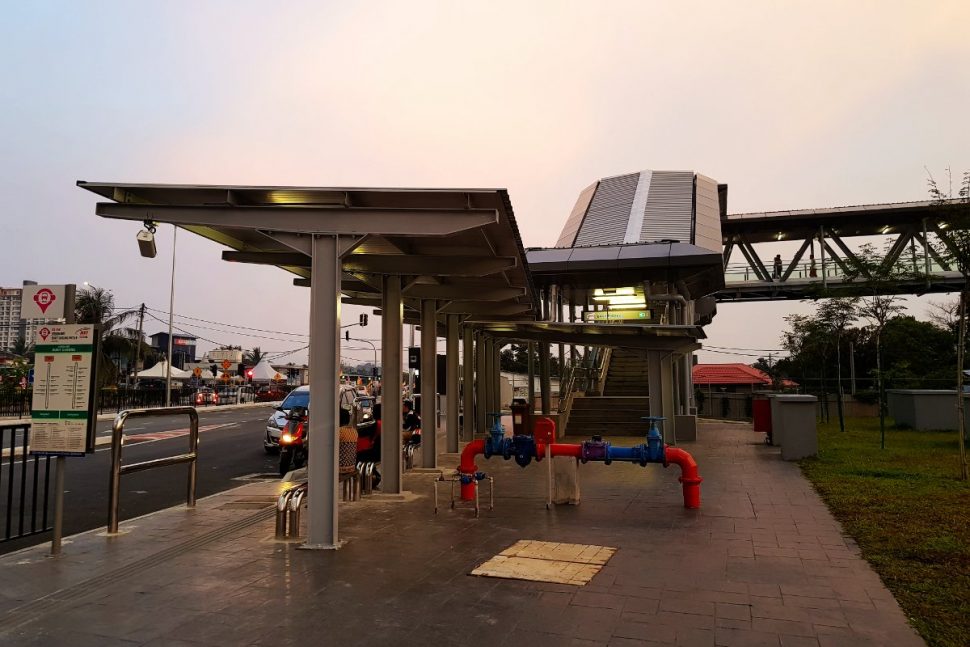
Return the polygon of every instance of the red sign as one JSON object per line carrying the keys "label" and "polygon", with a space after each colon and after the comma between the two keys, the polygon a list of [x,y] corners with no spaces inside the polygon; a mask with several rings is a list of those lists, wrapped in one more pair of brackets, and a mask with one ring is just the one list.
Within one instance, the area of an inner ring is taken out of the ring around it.
{"label": "red sign", "polygon": [[223,369],[224,369],[228,370],[232,365],[232,363],[227,359],[228,360],[223,360],[222,365]]}
{"label": "red sign", "polygon": [[47,312],[45,311],[53,304],[56,299],[55,295],[49,288],[42,288],[34,295],[33,299],[43,314]]}
{"label": "red sign", "polygon": [[53,363],[55,360],[55,356],[44,356],[44,361],[47,363]]}
{"label": "red sign", "polygon": [[50,329],[46,327],[42,327],[38,332],[42,339],[42,340],[46,341],[47,338],[50,334]]}

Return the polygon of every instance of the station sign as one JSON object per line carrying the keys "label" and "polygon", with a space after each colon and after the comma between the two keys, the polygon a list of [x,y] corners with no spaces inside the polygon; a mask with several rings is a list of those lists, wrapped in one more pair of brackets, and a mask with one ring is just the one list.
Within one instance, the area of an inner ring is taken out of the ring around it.
{"label": "station sign", "polygon": [[35,373],[31,416],[30,453],[36,455],[61,456],[81,456],[94,451],[95,429],[96,364],[100,346],[100,335],[97,327],[90,324],[52,324],[42,326],[37,330],[35,338]]}
{"label": "station sign", "polygon": [[24,285],[22,294],[21,307],[21,319],[64,319],[66,315],[66,308],[74,308],[74,301],[75,285]]}
{"label": "station sign", "polygon": [[584,312],[584,321],[588,323],[599,323],[637,321],[643,323],[647,323],[651,318],[651,311],[644,309],[616,310],[607,309],[608,310],[590,311]]}

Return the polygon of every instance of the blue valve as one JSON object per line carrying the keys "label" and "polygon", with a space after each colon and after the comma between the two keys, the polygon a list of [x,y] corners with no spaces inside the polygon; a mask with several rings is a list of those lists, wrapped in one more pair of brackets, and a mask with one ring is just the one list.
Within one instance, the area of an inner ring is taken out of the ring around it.
{"label": "blue valve", "polygon": [[658,427],[657,423],[665,421],[665,417],[653,416],[647,416],[640,419],[650,422],[650,427],[647,434],[647,456],[650,461],[657,462],[663,462],[664,458],[664,445],[662,432]]}

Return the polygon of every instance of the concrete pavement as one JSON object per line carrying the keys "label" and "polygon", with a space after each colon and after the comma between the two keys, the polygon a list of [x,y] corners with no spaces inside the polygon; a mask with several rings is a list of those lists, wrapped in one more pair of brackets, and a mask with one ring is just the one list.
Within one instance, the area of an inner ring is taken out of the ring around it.
{"label": "concrete pavement", "polygon": [[[478,465],[496,477],[496,508],[476,519],[466,506],[434,515],[430,497],[434,474],[408,473],[404,484],[415,495],[399,502],[375,497],[341,505],[340,526],[346,545],[339,551],[304,551],[294,542],[274,542],[271,503],[281,484],[254,484],[204,499],[193,512],[178,507],[124,523],[125,535],[108,538],[93,532],[71,538],[60,558],[46,558],[44,546],[0,558],[0,643],[24,645],[380,645],[749,645],[923,645],[888,592],[797,469],[744,425],[700,424],[698,442],[682,445],[697,458],[703,480],[701,510],[684,510],[676,467],[589,464],[581,466],[582,505],[544,510],[545,468],[534,464],[524,469],[495,457]],[[472,569],[521,539],[597,544],[617,551],[587,586],[577,586],[468,576]],[[455,464],[456,456],[445,456],[441,462]]]}

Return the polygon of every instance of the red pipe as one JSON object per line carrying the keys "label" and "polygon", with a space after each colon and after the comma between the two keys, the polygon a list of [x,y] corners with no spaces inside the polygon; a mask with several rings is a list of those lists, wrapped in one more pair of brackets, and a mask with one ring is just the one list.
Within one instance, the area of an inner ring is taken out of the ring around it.
{"label": "red pipe", "polygon": [[[470,441],[462,451],[458,470],[461,475],[474,475],[478,469],[474,459],[475,455],[484,452],[485,441],[482,439]],[[460,487],[460,494],[461,500],[470,501],[475,499],[475,493],[476,483],[473,481],[469,483],[462,483]]]}
{"label": "red pipe", "polygon": [[[703,479],[699,476],[697,463],[689,453],[682,449],[675,447],[665,446],[665,465],[672,463],[679,465],[681,469],[679,480],[683,485],[684,507],[690,509],[700,508],[700,484]],[[476,455],[484,452],[485,441],[480,439],[470,442],[461,453],[459,468],[459,473],[463,475],[474,475],[478,469],[474,459]],[[551,448],[551,456],[566,456],[580,459],[582,454],[582,445],[576,444],[552,443]],[[460,485],[461,499],[467,501],[475,500],[475,482]],[[536,443],[536,461],[542,460],[545,455],[546,447],[544,443]]]}
{"label": "red pipe", "polygon": [[679,465],[681,469],[681,475],[679,479],[683,486],[684,507],[690,509],[698,509],[700,505],[700,484],[703,479],[699,476],[696,462],[688,452],[680,448],[666,446],[665,451],[666,463],[673,463]]}

